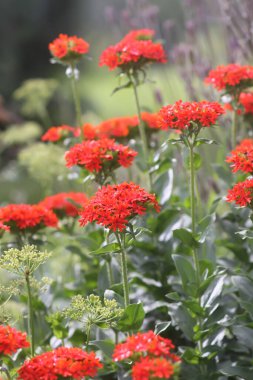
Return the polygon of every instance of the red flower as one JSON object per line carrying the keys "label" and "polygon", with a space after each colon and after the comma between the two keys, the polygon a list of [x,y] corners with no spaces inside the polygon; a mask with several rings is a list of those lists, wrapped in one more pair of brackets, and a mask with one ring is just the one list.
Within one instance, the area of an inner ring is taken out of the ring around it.
{"label": "red flower", "polygon": [[234,172],[241,171],[247,173],[253,173],[253,139],[244,139],[246,140],[242,140],[240,144],[232,151],[231,152],[231,156],[227,156],[226,162],[227,162],[231,163],[232,171]]}
{"label": "red flower", "polygon": [[60,34],[54,41],[49,44],[49,49],[53,57],[63,61],[70,62],[74,60],[78,60],[85,54],[89,51],[89,44],[83,39],[76,36],[69,36],[65,34]]}
{"label": "red flower", "polygon": [[246,93],[241,93],[239,99],[239,103],[243,106],[244,110],[245,113],[249,113],[253,114],[253,92],[250,92]]}
{"label": "red flower", "polygon": [[132,368],[132,380],[151,380],[164,379],[164,380],[168,379],[172,376],[174,372],[174,368],[171,362],[163,358],[155,358],[145,357],[140,359],[140,361],[135,362]]}
{"label": "red flower", "polygon": [[0,357],[3,353],[3,355],[11,355],[15,353],[18,349],[25,348],[30,346],[30,344],[27,340],[27,338],[26,333],[21,332],[12,327],[8,325],[0,325]]}
{"label": "red flower", "polygon": [[111,71],[118,67],[122,69],[122,71],[129,71],[129,69],[139,69],[148,63],[157,62],[164,63],[167,61],[165,52],[161,43],[156,43],[151,40],[154,34],[153,30],[146,29],[142,30],[134,30],[128,33],[120,42],[113,46],[110,46],[101,54],[99,66],[104,66],[104,65],[108,66]]}
{"label": "red flower", "polygon": [[134,360],[139,357],[148,355],[154,357],[160,357],[169,358],[174,362],[180,361],[180,358],[170,351],[175,348],[175,347],[170,339],[163,338],[150,330],[146,333],[138,333],[127,338],[126,342],[118,344],[115,348],[113,355],[114,361],[121,361],[130,358]]}
{"label": "red flower", "polygon": [[[83,125],[82,129],[85,139],[106,138],[123,138],[129,136],[133,136],[138,133],[136,128],[139,123],[138,116],[124,116],[122,117],[111,118],[102,122],[96,126],[88,123]],[[160,128],[159,123],[158,114],[156,113],[143,112],[141,115],[144,122],[147,127],[153,130]]]}
{"label": "red flower", "polygon": [[171,128],[173,129],[184,130],[191,126],[194,122],[200,127],[209,127],[215,124],[219,116],[225,112],[223,107],[219,103],[215,102],[204,101],[196,102],[182,102],[182,100],[178,100],[175,104],[166,106],[161,109],[159,113],[159,122],[161,129],[166,129]]}
{"label": "red flower", "polygon": [[81,380],[86,376],[93,377],[97,375],[98,369],[102,367],[102,365],[97,357],[96,357],[94,352],[87,353],[79,348],[71,348],[61,347],[52,351],[44,353],[24,362],[22,366],[18,371],[19,376],[18,380],[56,380],[59,378],[71,378]]}
{"label": "red flower", "polygon": [[45,227],[57,227],[58,220],[55,214],[50,210],[40,205],[16,204],[11,204],[0,208],[0,221],[10,227],[11,232],[15,232],[17,230],[37,229]]}
{"label": "red flower", "polygon": [[216,89],[220,91],[225,89],[228,90],[232,87],[238,87],[236,86],[245,87],[250,87],[253,83],[253,66],[248,66],[250,65],[243,66],[236,64],[230,64],[226,66],[224,65],[219,66],[215,69],[211,70],[205,79],[205,83],[213,85]]}
{"label": "red flower", "polygon": [[253,179],[248,179],[244,181],[237,183],[233,188],[229,190],[226,199],[227,202],[234,202],[238,205],[242,207],[252,207],[253,191]]}
{"label": "red flower", "polygon": [[5,225],[0,221],[0,230],[5,231],[10,231],[10,227]]}
{"label": "red flower", "polygon": [[69,167],[76,165],[83,167],[87,170],[91,172],[110,171],[115,169],[120,166],[127,167],[131,165],[135,156],[138,153],[128,147],[120,144],[116,144],[114,140],[106,139],[102,139],[100,140],[96,140],[84,141],[83,143],[74,145],[65,155],[66,162],[66,166]]}
{"label": "red flower", "polygon": [[61,125],[63,126],[53,127],[49,128],[47,132],[41,137],[41,140],[44,141],[57,142],[64,139],[68,137],[79,137],[81,132],[79,128],[76,128],[65,125]]}
{"label": "red flower", "polygon": [[160,208],[154,195],[147,192],[139,186],[133,183],[127,183],[125,182],[117,185],[110,185],[102,187],[89,201],[84,207],[81,213],[80,225],[83,226],[90,222],[94,222],[114,231],[118,230],[122,231],[125,230],[129,220],[137,215],[141,215],[145,213],[148,206],[153,206],[158,213]]}
{"label": "red flower", "polygon": [[79,215],[79,210],[88,200],[87,196],[83,193],[74,192],[71,192],[67,193],[60,193],[50,196],[46,197],[43,201],[40,202],[40,205],[45,207],[55,212],[58,216],[58,217],[62,217],[66,216],[75,217]]}

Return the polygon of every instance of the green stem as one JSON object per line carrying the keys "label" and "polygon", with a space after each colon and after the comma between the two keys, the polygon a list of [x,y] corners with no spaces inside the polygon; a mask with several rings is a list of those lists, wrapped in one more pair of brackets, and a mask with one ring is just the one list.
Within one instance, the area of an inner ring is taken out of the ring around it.
{"label": "green stem", "polygon": [[[190,191],[191,211],[192,227],[192,231],[193,235],[195,234],[196,230],[196,216],[195,195],[195,180],[194,159],[194,150],[193,146],[189,142],[190,160]],[[198,257],[196,249],[194,247],[193,252],[193,256],[196,272],[198,286],[200,283],[200,270]]]}
{"label": "green stem", "polygon": [[[192,230],[193,235],[195,235],[196,231],[196,215],[195,194],[195,179],[194,158],[194,142],[190,143],[188,139],[188,145],[190,153],[190,190],[191,208]],[[200,289],[201,278],[199,260],[197,251],[196,247],[192,249],[195,269],[196,271],[196,278],[198,289],[198,294],[199,306],[201,302],[199,291]],[[198,348],[201,353],[202,351],[202,342],[201,338],[198,342]],[[201,317],[196,318],[200,328],[201,329],[202,327],[202,321]]]}
{"label": "green stem", "polygon": [[145,163],[147,167],[148,173],[148,187],[150,191],[152,188],[152,177],[150,172],[149,171],[149,151],[147,138],[145,128],[145,126],[141,116],[141,110],[137,87],[136,83],[134,79],[130,74],[129,78],[132,84],[132,85],[134,92],[135,101],[137,110],[138,121],[138,127],[140,136],[143,146],[143,151]]}
{"label": "green stem", "polygon": [[76,114],[76,123],[78,127],[81,127],[82,123],[82,119],[81,108],[80,99],[77,88],[77,81],[74,74],[75,66],[73,65],[71,66],[72,70],[71,81],[73,97],[74,101],[75,108]]}
{"label": "green stem", "polygon": [[125,308],[130,304],[129,293],[128,279],[127,262],[127,258],[125,249],[118,234],[119,233],[115,233],[116,237],[120,247],[121,253],[120,251],[121,259],[121,263],[122,279],[123,283],[124,299]]}
{"label": "green stem", "polygon": [[90,323],[87,323],[86,330],[87,339],[86,340],[86,349],[88,352],[89,347],[88,349],[90,340],[91,327]]}
{"label": "green stem", "polygon": [[113,283],[113,274],[111,265],[111,261],[106,261],[106,265],[108,277],[110,287]]}
{"label": "green stem", "polygon": [[31,345],[31,355],[33,358],[35,351],[34,332],[34,320],[33,315],[32,298],[30,282],[29,274],[27,274],[25,279],[26,279],[27,290],[28,300],[28,332],[30,337]]}
{"label": "green stem", "polygon": [[232,124],[232,149],[234,149],[236,145],[237,137],[237,132],[238,116],[237,110],[236,107],[233,111]]}

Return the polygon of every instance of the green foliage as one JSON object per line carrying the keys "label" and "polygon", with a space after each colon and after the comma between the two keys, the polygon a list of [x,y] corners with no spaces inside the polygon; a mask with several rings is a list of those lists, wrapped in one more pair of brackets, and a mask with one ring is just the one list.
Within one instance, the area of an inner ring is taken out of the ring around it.
{"label": "green foliage", "polygon": [[42,186],[47,187],[51,187],[55,180],[67,176],[68,171],[65,166],[64,153],[65,153],[64,149],[58,146],[51,144],[35,143],[24,149],[19,153],[19,162],[21,165],[26,167],[30,175],[39,182]]}
{"label": "green foliage", "polygon": [[2,143],[4,147],[7,147],[13,145],[27,145],[27,144],[32,142],[38,138],[41,134],[42,133],[40,125],[34,122],[28,122],[17,125],[10,125],[7,130],[1,133],[0,134],[1,143]]}

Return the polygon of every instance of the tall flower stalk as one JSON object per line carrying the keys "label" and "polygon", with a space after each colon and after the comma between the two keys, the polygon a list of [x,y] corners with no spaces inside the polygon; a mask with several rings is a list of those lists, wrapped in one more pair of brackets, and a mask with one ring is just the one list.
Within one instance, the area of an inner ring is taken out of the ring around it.
{"label": "tall flower stalk", "polygon": [[83,39],[76,36],[69,36],[65,34],[60,34],[56,39],[49,44],[49,50],[53,57],[52,62],[55,63],[57,62],[67,66],[66,74],[70,77],[75,108],[76,114],[76,121],[77,127],[81,127],[82,123],[81,105],[78,91],[77,86],[77,82],[79,74],[78,70],[76,66],[84,54],[88,53],[89,49],[89,44]]}
{"label": "tall flower stalk", "polygon": [[[141,115],[140,101],[138,95],[137,86],[144,83],[146,78],[146,74],[145,70],[147,65],[155,62],[162,63],[167,62],[166,55],[161,43],[153,41],[155,31],[151,29],[142,29],[138,30],[132,30],[118,43],[105,49],[100,58],[100,66],[107,65],[111,71],[119,67],[121,74],[125,75],[128,81],[124,84],[116,88],[114,92],[131,86],[133,88],[139,122],[139,132],[141,141],[143,148],[143,152],[146,168],[148,172],[148,185],[150,191],[152,184],[151,174],[149,171],[149,156],[148,143],[144,124]],[[140,80],[140,76],[144,76],[142,80]]]}
{"label": "tall flower stalk", "polygon": [[150,194],[139,186],[133,183],[125,183],[127,182],[116,185],[111,185],[103,186],[94,196],[90,198],[87,204],[82,209],[80,222],[81,226],[85,226],[89,222],[95,222],[110,230],[110,233],[115,235],[117,245],[114,252],[120,253],[122,277],[124,296],[124,304],[126,308],[130,303],[127,266],[126,239],[126,234],[133,235],[133,226],[131,225],[131,221],[135,216],[143,214],[149,206],[154,207],[157,212],[160,210],[159,206],[154,195]]}
{"label": "tall flower stalk", "polygon": [[25,245],[20,249],[16,249],[12,248],[4,252],[0,259],[0,268],[4,269],[18,276],[20,280],[20,286],[23,282],[25,283],[28,302],[28,331],[30,339],[31,345],[30,347],[31,351],[31,356],[33,357],[35,353],[35,339],[34,316],[34,312],[32,302],[32,288],[36,290],[40,289],[49,282],[46,278],[39,282],[34,278],[33,274],[42,264],[46,262],[51,255],[51,253],[45,252],[39,252],[35,246],[31,245]]}
{"label": "tall flower stalk", "polygon": [[82,123],[82,119],[81,104],[80,98],[77,86],[77,84],[79,73],[78,69],[72,64],[69,68],[70,70],[70,74],[69,74],[71,81],[71,85],[74,103],[76,115],[76,123],[77,127],[81,127]]}
{"label": "tall flower stalk", "polygon": [[122,279],[123,283],[124,301],[125,309],[130,303],[129,292],[128,277],[127,260],[127,256],[125,246],[125,234],[115,233],[116,238],[120,248],[121,263]]}
{"label": "tall flower stalk", "polygon": [[133,70],[133,72],[128,74],[129,81],[131,82],[134,94],[134,97],[136,105],[138,120],[139,121],[138,125],[139,133],[143,148],[143,154],[147,172],[148,170],[148,189],[151,190],[152,188],[152,178],[151,174],[149,170],[149,150],[147,136],[144,122],[141,116],[141,109],[137,86],[138,88],[138,82],[137,84],[138,79]]}
{"label": "tall flower stalk", "polygon": [[[196,286],[192,296],[195,298],[199,308],[201,309],[201,275],[199,258],[197,248],[198,247],[196,222],[195,185],[195,168],[199,167],[201,162],[201,158],[195,151],[195,147],[202,144],[209,144],[213,142],[206,139],[202,139],[198,137],[201,130],[206,127],[210,127],[215,124],[218,117],[224,113],[224,110],[221,105],[215,102],[201,101],[203,102],[185,102],[179,101],[174,104],[163,107],[159,112],[161,125],[161,129],[168,129],[168,128],[180,130],[180,137],[172,142],[177,143],[181,143],[188,149],[189,155],[190,187],[189,191],[190,195],[190,204],[192,239],[193,243],[191,247],[193,261],[194,265]],[[203,317],[201,314],[196,313],[196,328],[202,333]],[[200,334],[197,341],[199,355],[201,358],[202,352],[202,338]],[[205,369],[201,367],[202,373]]]}

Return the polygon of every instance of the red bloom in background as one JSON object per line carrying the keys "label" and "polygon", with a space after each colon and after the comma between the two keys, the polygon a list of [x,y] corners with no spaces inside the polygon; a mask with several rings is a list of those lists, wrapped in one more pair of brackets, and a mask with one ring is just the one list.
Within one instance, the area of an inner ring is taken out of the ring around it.
{"label": "red bloom in background", "polygon": [[70,192],[66,193],[60,193],[47,197],[39,204],[55,212],[59,216],[57,217],[62,217],[66,216],[75,217],[79,215],[79,210],[88,200],[87,196],[83,193],[75,192]]}
{"label": "red bloom in background", "polygon": [[98,190],[94,196],[90,198],[88,203],[84,207],[81,213],[80,225],[84,226],[89,222],[96,222],[96,223],[114,231],[118,230],[122,231],[126,229],[129,220],[138,215],[143,215],[149,206],[153,206],[158,213],[160,208],[154,195],[149,193],[139,186],[133,183],[127,183],[125,182],[117,185],[107,185]]}
{"label": "red bloom in background", "polygon": [[54,41],[49,44],[49,49],[53,57],[63,61],[69,62],[74,60],[78,60],[85,54],[89,51],[89,44],[83,39],[76,36],[69,36],[65,34],[60,34]]}
{"label": "red bloom in background", "polygon": [[192,122],[197,124],[200,127],[209,127],[215,124],[219,116],[221,116],[225,112],[223,107],[219,103],[215,102],[204,101],[196,102],[183,102],[180,100],[172,105],[168,105],[162,108],[159,113],[159,122],[161,129],[165,129],[171,128],[173,129],[184,130],[191,126]]}
{"label": "red bloom in background", "polygon": [[222,65],[210,71],[208,75],[205,79],[205,83],[213,85],[213,87],[220,91],[226,89],[228,90],[232,87],[240,86],[241,87],[250,87],[253,83],[253,66],[247,65],[243,66],[236,64],[231,64],[227,65]]}
{"label": "red bloom in background", "polygon": [[141,356],[158,357],[170,358],[174,362],[180,361],[180,358],[170,351],[175,348],[175,346],[170,339],[163,338],[150,330],[146,333],[138,333],[127,338],[127,340],[123,343],[118,344],[115,348],[113,355],[114,361],[121,361],[130,358],[133,360]]}
{"label": "red bloom in background", "polygon": [[253,114],[253,92],[244,92],[246,93],[241,93],[239,99],[239,103],[243,106],[244,110],[245,113],[249,113]]}
{"label": "red bloom in background", "polygon": [[103,366],[93,352],[88,353],[79,348],[71,348],[61,347],[52,351],[41,354],[26,361],[18,371],[19,376],[18,379],[23,380],[56,380],[60,377],[81,380],[86,376],[92,377],[96,376],[99,369]]}
{"label": "red bloom in background", "polygon": [[17,204],[11,204],[0,208],[0,221],[10,227],[10,232],[15,232],[16,230],[20,230],[37,229],[45,227],[57,227],[58,220],[55,214],[50,210],[43,206],[39,205]]}
{"label": "red bloom in background", "polygon": [[30,346],[30,344],[27,340],[27,336],[26,333],[24,333],[15,329],[8,325],[0,325],[0,356],[3,355],[11,355],[15,353],[18,349],[25,348]]}
{"label": "red bloom in background", "polygon": [[41,140],[45,142],[48,141],[53,142],[57,142],[63,140],[68,137],[79,137],[81,132],[79,128],[75,128],[70,126],[64,125],[56,127],[54,126],[48,129],[48,130],[41,138]]}
{"label": "red bloom in background", "polygon": [[140,359],[140,361],[135,362],[135,363],[132,368],[132,379],[135,380],[147,380],[168,379],[172,376],[174,372],[174,368],[171,362],[167,360],[164,358],[155,358],[145,357]]}
{"label": "red bloom in background", "polygon": [[246,140],[242,140],[240,144],[232,151],[231,152],[231,156],[227,156],[226,162],[231,163],[231,167],[233,172],[241,171],[247,173],[253,173],[253,139],[244,139]]}
{"label": "red bloom in background", "polygon": [[228,192],[226,199],[227,202],[234,202],[238,205],[242,207],[252,207],[253,191],[253,179],[248,179],[246,180],[238,183],[231,189]]}
{"label": "red bloom in background", "polygon": [[[139,121],[137,116],[125,116],[121,117],[112,118],[108,119],[95,126],[89,123],[84,124],[82,128],[83,134],[86,139],[105,138],[118,138],[131,137],[138,133],[137,128]],[[142,112],[141,116],[147,128],[154,130],[156,129],[160,129],[158,113]]]}
{"label": "red bloom in background", "polygon": [[78,165],[82,167],[91,172],[109,171],[115,169],[120,166],[127,167],[131,165],[135,156],[138,153],[126,146],[120,144],[116,144],[114,140],[106,139],[102,139],[100,140],[95,140],[85,141],[80,144],[75,145],[65,154],[66,164],[67,167],[71,167],[75,165]]}
{"label": "red bloom in background", "polygon": [[157,62],[163,63],[167,62],[166,55],[163,47],[161,43],[156,43],[151,40],[155,32],[152,30],[146,29],[141,30],[134,30],[130,32],[118,43],[116,45],[110,46],[101,54],[99,65],[102,66],[108,66],[111,71],[118,67],[125,71],[129,71],[130,68],[135,69],[133,70],[139,69],[148,63]]}

